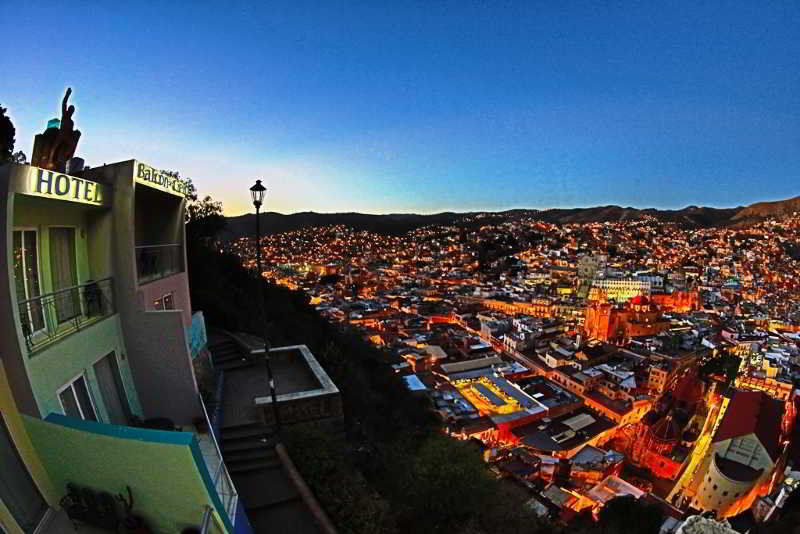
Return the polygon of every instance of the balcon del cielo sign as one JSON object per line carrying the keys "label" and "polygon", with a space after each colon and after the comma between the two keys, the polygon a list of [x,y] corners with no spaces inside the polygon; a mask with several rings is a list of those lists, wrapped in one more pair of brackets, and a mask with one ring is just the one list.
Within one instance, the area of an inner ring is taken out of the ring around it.
{"label": "balcon del cielo sign", "polygon": [[180,196],[185,196],[187,191],[187,182],[172,174],[165,171],[155,169],[143,163],[136,162],[135,176],[136,182],[164,191]]}

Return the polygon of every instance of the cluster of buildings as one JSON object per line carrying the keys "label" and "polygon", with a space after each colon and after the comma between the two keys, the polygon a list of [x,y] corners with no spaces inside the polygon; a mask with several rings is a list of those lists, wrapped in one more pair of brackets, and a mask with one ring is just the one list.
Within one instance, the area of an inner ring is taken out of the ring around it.
{"label": "cluster of buildings", "polygon": [[[777,516],[798,462],[794,425],[800,320],[795,302],[798,270],[789,247],[800,229],[797,219],[764,222],[745,229],[690,229],[652,219],[625,222],[554,225],[538,221],[534,215],[514,218],[471,216],[452,226],[429,226],[395,238],[339,227],[305,229],[267,237],[261,244],[270,266],[264,275],[305,292],[329,320],[354,327],[386,353],[387,371],[400,374],[413,394],[426,397],[448,435],[480,443],[491,471],[531,489],[531,506],[545,514],[566,519],[588,507],[596,512],[615,496],[630,495],[656,503],[666,512],[664,532],[695,531],[710,521],[718,529],[747,530],[753,523]],[[256,244],[244,238],[232,244],[248,261]],[[730,523],[713,523],[708,514]]]}

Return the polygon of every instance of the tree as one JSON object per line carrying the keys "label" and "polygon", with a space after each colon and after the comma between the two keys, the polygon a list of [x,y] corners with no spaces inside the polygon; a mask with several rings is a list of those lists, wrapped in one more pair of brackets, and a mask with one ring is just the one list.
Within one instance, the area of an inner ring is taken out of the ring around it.
{"label": "tree", "polygon": [[630,495],[626,495],[609,500],[598,514],[598,525],[602,534],[657,534],[663,522],[663,513],[657,505],[643,502]]}
{"label": "tree", "polygon": [[[184,178],[187,185],[186,195],[187,203],[185,215],[187,238],[190,247],[197,242],[214,238],[227,224],[223,213],[223,206],[221,202],[213,200],[211,196],[207,195],[201,200],[191,178]],[[180,178],[179,171],[166,171],[168,175]]]}
{"label": "tree", "polygon": [[15,136],[16,130],[10,118],[6,114],[7,108],[0,107],[0,163],[11,161],[14,155],[13,151],[15,143]]}
{"label": "tree", "polygon": [[741,359],[732,353],[725,351],[723,354],[709,359],[702,364],[699,369],[699,376],[705,380],[714,375],[724,375],[727,384],[731,384],[736,377],[741,363]]}
{"label": "tree", "polygon": [[187,232],[187,238],[191,241],[197,239],[213,238],[226,226],[226,220],[223,214],[223,207],[221,202],[215,201],[209,196],[205,196],[202,200],[188,201],[186,214],[187,218],[186,228]]}

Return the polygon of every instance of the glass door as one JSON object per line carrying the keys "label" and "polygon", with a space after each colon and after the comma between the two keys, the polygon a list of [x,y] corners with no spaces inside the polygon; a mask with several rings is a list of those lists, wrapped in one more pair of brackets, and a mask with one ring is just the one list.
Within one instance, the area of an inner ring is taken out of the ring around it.
{"label": "glass door", "polygon": [[2,416],[0,414],[0,499],[6,506],[15,520],[25,533],[33,533],[43,518],[48,508],[47,504],[36,486],[34,481],[17,450]]}
{"label": "glass door", "polygon": [[85,377],[82,374],[73,381],[60,389],[57,393],[65,415],[72,417],[94,421],[98,421],[93,402],[86,383]]}
{"label": "glass door", "polygon": [[110,419],[109,423],[120,425],[128,425],[131,415],[115,353],[112,352],[97,362],[94,367],[100,390]]}
{"label": "glass door", "polygon": [[77,286],[77,272],[75,228],[65,227],[50,227],[49,232],[51,273],[55,302],[56,321],[60,324],[77,316],[80,312],[80,305]]}
{"label": "glass door", "polygon": [[15,283],[17,301],[19,304],[20,320],[22,324],[23,333],[27,338],[44,328],[44,318],[40,296],[40,277],[39,272],[38,237],[36,230],[19,229],[13,231],[12,242]]}

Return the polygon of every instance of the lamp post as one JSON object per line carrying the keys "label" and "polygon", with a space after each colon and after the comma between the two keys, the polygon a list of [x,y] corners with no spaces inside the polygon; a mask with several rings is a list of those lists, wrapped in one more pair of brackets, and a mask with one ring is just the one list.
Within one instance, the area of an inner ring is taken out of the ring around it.
{"label": "lamp post", "polygon": [[260,211],[266,191],[260,180],[256,180],[256,182],[250,189],[253,204],[256,210],[256,252],[258,276],[258,289],[259,307],[263,324],[264,354],[274,419],[275,420],[276,432],[280,432],[280,423],[274,377],[271,368],[269,352],[269,342],[267,336],[267,325],[264,298],[264,288],[263,290],[260,232]]}

